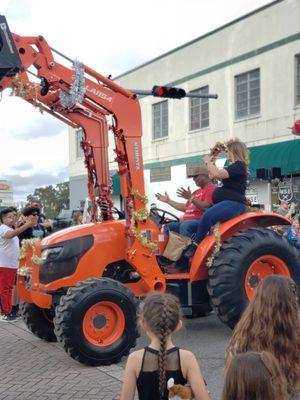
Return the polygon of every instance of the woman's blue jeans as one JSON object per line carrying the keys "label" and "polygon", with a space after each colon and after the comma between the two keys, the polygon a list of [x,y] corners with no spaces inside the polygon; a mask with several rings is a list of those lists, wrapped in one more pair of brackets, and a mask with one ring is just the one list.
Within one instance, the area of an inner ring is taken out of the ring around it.
{"label": "woman's blue jeans", "polygon": [[207,210],[202,216],[199,220],[193,221],[185,221],[189,223],[185,228],[186,232],[186,236],[191,236],[195,235],[194,241],[199,244],[210,231],[211,227],[218,222],[222,222],[230,219],[246,212],[247,208],[247,205],[235,201],[225,200],[214,205]]}

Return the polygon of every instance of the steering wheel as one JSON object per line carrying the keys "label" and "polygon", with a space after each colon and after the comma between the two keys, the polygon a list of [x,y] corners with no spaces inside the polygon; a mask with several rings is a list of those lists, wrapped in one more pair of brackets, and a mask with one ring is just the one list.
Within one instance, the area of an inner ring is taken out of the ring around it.
{"label": "steering wheel", "polygon": [[[151,208],[150,211],[150,217],[152,216],[155,221],[160,225],[164,224],[168,222],[178,222],[179,220],[179,218],[175,215],[168,211],[162,209],[156,208]],[[170,216],[172,218],[166,218],[166,215]]]}

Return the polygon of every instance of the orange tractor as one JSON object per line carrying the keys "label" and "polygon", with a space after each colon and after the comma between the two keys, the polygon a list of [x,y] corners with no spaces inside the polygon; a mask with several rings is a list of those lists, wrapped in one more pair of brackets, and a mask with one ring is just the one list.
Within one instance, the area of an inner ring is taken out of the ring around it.
{"label": "orange tractor", "polygon": [[[24,37],[11,33],[4,17],[0,15],[0,89],[12,88],[13,93],[74,128],[82,128],[85,135],[82,143],[88,175],[89,196],[94,206],[92,223],[63,230],[53,234],[38,243],[28,243],[26,253],[21,255],[20,270],[26,270],[26,276],[19,276],[18,286],[22,302],[21,308],[24,321],[32,333],[45,340],[60,342],[68,354],[78,361],[92,365],[110,364],[119,361],[135,344],[137,335],[136,324],[137,301],[150,291],[169,291],[179,296],[185,315],[205,314],[212,306],[221,320],[231,327],[237,322],[259,282],[267,275],[278,274],[290,276],[300,285],[300,260],[295,249],[271,227],[290,223],[286,218],[269,212],[249,212],[221,224],[218,231],[219,243],[215,235],[208,235],[201,243],[189,264],[186,272],[169,274],[160,266],[158,256],[163,253],[167,240],[160,228],[150,217],[146,207],[141,137],[142,133],[140,105],[136,95],[141,93],[174,98],[190,96],[181,89],[169,88],[161,90],[155,86],[152,92],[129,91],[83,64],[68,58],[50,47],[42,36]],[[114,135],[116,159],[125,207],[125,219],[115,220],[113,213],[113,205],[110,199],[111,187],[108,158],[108,134]],[[54,57],[55,52],[72,63],[70,68],[59,63]],[[160,223],[164,222],[167,212],[162,212]],[[100,208],[101,219],[97,217]]]}

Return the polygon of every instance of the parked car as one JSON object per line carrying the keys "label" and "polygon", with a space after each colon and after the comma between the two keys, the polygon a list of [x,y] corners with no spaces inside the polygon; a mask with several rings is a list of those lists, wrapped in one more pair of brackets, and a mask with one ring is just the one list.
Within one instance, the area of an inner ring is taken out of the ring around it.
{"label": "parked car", "polygon": [[79,211],[82,212],[82,210],[74,209],[76,210],[65,209],[64,210],[63,209],[55,219],[54,217],[53,226],[53,230],[54,232],[59,230],[64,229],[71,226],[72,225],[74,213]]}

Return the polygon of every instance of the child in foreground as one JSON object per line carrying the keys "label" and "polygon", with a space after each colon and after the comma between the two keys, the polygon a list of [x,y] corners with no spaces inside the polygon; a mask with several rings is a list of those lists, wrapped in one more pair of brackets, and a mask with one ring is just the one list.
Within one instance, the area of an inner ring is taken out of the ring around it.
{"label": "child in foreground", "polygon": [[150,345],[141,350],[131,353],[128,359],[125,371],[125,376],[120,400],[133,400],[137,388],[139,400],[168,400],[167,381],[173,377],[175,384],[184,385],[188,383],[191,387],[193,394],[195,400],[209,400],[209,395],[206,387],[197,361],[193,353],[174,346],[171,335],[180,329],[182,326],[180,306],[177,300],[173,295],[155,292],[148,295],[142,304],[139,323],[150,339]]}
{"label": "child in foreground", "polygon": [[280,369],[278,361],[276,359],[271,353],[264,351],[260,353],[256,352],[250,352],[239,354],[233,358],[228,368],[224,384],[222,400],[288,400],[289,396],[287,390],[286,380]]}

